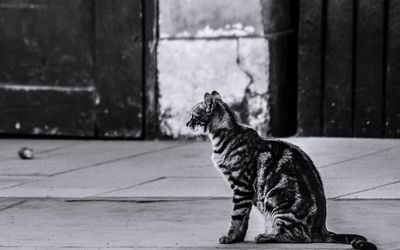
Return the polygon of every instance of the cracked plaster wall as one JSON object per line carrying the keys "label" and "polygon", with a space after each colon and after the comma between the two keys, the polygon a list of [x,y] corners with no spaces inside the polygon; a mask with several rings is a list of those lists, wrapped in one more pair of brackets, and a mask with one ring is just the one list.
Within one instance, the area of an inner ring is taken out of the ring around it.
{"label": "cracked plaster wall", "polygon": [[[191,1],[187,0],[160,0],[160,39],[157,50],[158,56],[157,62],[160,100],[159,98],[159,116],[161,133],[165,136],[176,138],[190,136],[185,124],[188,119],[191,107],[202,100],[204,93],[214,90],[220,92],[225,102],[231,105],[243,122],[257,129],[262,134],[266,136],[269,126],[268,85],[268,73],[269,61],[268,40],[264,37],[261,21],[261,8],[258,0],[241,1],[237,0],[221,0],[216,3],[212,0]],[[223,15],[217,13],[224,9]]]}

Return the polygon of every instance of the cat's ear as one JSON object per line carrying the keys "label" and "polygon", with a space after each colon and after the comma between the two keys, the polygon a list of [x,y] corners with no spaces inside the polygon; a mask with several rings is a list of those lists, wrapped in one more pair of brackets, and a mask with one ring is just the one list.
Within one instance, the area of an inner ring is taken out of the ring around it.
{"label": "cat's ear", "polygon": [[213,99],[217,99],[222,101],[222,97],[221,96],[218,92],[214,90],[215,91],[212,91],[211,95],[215,98]]}
{"label": "cat's ear", "polygon": [[204,96],[204,103],[206,106],[206,111],[207,113],[211,113],[213,109],[214,103],[214,98],[210,93],[206,92]]}

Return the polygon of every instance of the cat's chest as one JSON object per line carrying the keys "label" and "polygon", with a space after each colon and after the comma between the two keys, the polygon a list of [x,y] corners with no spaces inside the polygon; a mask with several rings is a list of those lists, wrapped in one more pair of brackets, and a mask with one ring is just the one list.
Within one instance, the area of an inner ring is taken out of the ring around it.
{"label": "cat's chest", "polygon": [[[214,166],[217,170],[223,177],[227,178],[228,172],[229,172],[225,165],[224,164],[224,156],[220,154],[217,154],[213,153],[211,157],[212,160],[214,164],[213,164]],[[222,167],[223,166],[225,167]]]}
{"label": "cat's chest", "polygon": [[213,162],[215,167],[219,168],[219,166],[223,164],[224,160],[224,156],[221,154],[219,154],[213,153],[211,157],[211,158]]}

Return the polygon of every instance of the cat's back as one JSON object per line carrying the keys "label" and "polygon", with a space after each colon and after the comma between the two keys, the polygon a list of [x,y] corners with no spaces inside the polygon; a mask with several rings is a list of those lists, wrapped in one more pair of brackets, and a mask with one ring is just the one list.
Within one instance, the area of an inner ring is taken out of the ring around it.
{"label": "cat's back", "polygon": [[258,148],[260,152],[270,152],[275,159],[279,159],[283,157],[290,158],[294,161],[307,165],[309,167],[315,168],[314,164],[310,157],[298,146],[287,141],[282,140],[273,138],[261,138],[258,144]]}
{"label": "cat's back", "polygon": [[265,178],[268,179],[274,178],[278,176],[283,179],[290,179],[293,184],[303,190],[307,190],[306,194],[308,195],[312,193],[317,203],[325,203],[325,200],[322,181],[318,171],[310,157],[301,149],[297,146],[289,142],[277,139],[262,139],[263,143],[260,143],[260,158],[263,154],[267,154],[270,158],[270,163],[268,169],[268,173],[266,173]]}

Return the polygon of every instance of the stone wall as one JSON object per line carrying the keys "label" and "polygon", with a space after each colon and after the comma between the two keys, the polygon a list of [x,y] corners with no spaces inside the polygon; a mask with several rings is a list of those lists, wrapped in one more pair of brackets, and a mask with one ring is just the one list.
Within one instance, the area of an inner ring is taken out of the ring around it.
{"label": "stone wall", "polygon": [[[261,134],[266,135],[270,128],[270,104],[269,100],[270,58],[269,34],[265,34],[265,9],[271,1],[249,0],[159,0],[159,39],[157,51],[157,60],[159,95],[159,109],[160,129],[163,136],[176,138],[189,136],[189,132],[185,126],[191,107],[202,100],[204,93],[216,90],[221,94],[225,102],[231,105],[238,114],[242,121],[257,129]],[[279,17],[274,19],[285,20]]]}

